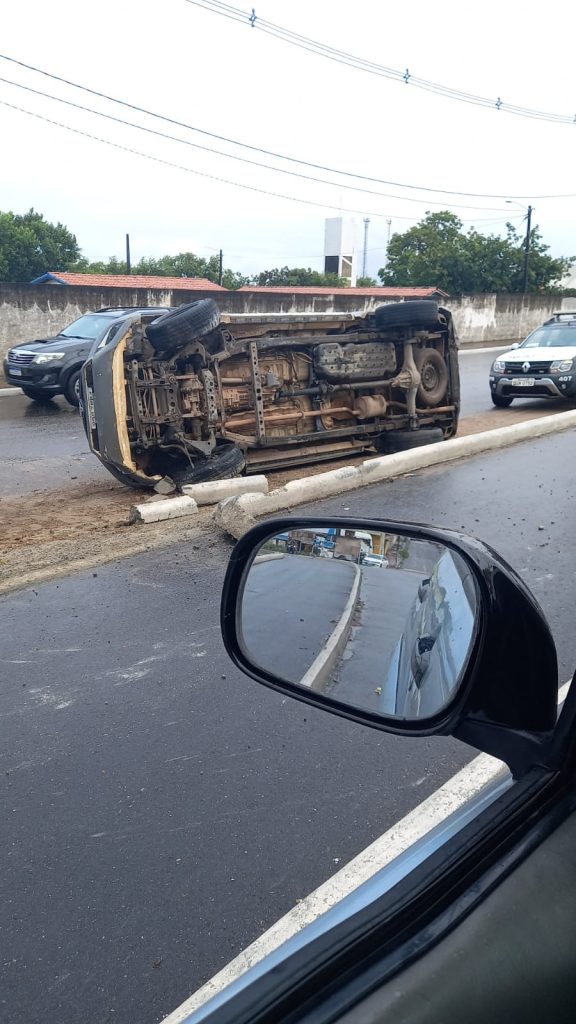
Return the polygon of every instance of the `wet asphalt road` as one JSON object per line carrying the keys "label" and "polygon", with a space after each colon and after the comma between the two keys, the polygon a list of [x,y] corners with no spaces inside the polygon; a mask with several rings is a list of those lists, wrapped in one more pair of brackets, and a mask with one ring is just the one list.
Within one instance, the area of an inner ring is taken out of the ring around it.
{"label": "wet asphalt road", "polygon": [[245,648],[262,667],[292,682],[299,682],[311,666],[342,614],[349,598],[357,568],[349,562],[286,555],[282,558],[253,565],[246,582],[241,627]]}
{"label": "wet asphalt road", "polygon": [[28,494],[35,490],[56,488],[70,482],[98,482],[109,483],[113,479],[90,451],[78,411],[60,397],[44,405],[32,402],[23,396],[0,396],[0,498]]}
{"label": "wet asphalt road", "polygon": [[[449,739],[404,740],[366,729],[296,703],[245,678],[229,664],[218,633],[218,603],[226,553],[222,543],[208,550],[194,547],[156,551],[10,595],[0,600],[4,639],[0,710],[2,791],[0,865],[4,886],[1,917],[0,1018],[14,1024],[155,1023],[273,922],[467,761],[474,752]],[[576,487],[572,433],[532,442],[309,506],[310,513],[386,516],[402,520],[434,522],[476,534],[494,545],[521,572],[547,612],[559,648],[562,682],[576,663],[573,621],[575,570],[571,556]]]}
{"label": "wet asphalt road", "polygon": [[[0,396],[0,497],[25,494],[37,489],[50,489],[69,481],[110,483],[112,479],[96,458],[90,453],[78,413],[61,396],[44,406],[30,401],[23,396]],[[488,388],[488,374],[489,368],[499,349],[487,353],[465,353],[460,360],[462,392],[462,417],[474,415],[493,409]],[[521,408],[551,410],[551,402],[541,401],[522,401]]]}

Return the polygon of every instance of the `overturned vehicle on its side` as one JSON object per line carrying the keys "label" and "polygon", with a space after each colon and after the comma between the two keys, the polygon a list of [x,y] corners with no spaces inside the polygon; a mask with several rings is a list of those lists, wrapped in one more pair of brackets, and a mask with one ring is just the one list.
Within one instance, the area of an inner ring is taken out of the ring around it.
{"label": "overturned vehicle on its side", "polygon": [[366,314],[285,314],[263,315],[222,314],[210,298],[173,309],[146,326],[138,314],[128,315],[109,343],[93,352],[83,368],[83,419],[91,449],[114,476],[129,485],[167,490],[186,484],[369,452],[390,453],[449,438],[456,433],[460,400],[457,339],[450,312],[428,299],[385,304]]}

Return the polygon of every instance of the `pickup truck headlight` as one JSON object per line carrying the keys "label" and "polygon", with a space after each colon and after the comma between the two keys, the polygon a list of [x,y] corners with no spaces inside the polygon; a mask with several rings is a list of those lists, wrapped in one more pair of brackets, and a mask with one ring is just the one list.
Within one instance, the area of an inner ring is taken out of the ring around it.
{"label": "pickup truck headlight", "polygon": [[498,359],[493,362],[492,370],[495,372],[501,372],[499,373],[505,372],[505,361]]}
{"label": "pickup truck headlight", "polygon": [[567,360],[557,360],[552,362],[550,368],[550,372],[567,372],[573,369],[573,362],[572,358]]}
{"label": "pickup truck headlight", "polygon": [[39,364],[47,363],[58,360],[62,360],[66,354],[65,352],[51,352],[49,353],[43,353],[36,355],[33,361],[34,363]]}

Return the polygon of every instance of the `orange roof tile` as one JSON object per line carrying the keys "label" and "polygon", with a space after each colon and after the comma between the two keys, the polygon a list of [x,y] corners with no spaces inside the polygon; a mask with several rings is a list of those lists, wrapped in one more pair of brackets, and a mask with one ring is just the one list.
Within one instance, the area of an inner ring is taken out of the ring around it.
{"label": "orange roof tile", "polygon": [[435,287],[374,287],[370,288],[356,287],[280,286],[247,286],[238,289],[243,292],[265,293],[272,292],[286,294],[344,295],[348,294],[379,297],[380,298],[425,298],[435,295],[448,296],[445,292]]}
{"label": "orange roof tile", "polygon": [[67,285],[76,285],[94,287],[138,288],[168,290],[185,290],[196,291],[200,290],[225,291],[228,290],[210,280],[199,278],[171,277],[132,275],[89,274],[66,272],[49,272],[51,278],[55,279],[55,283],[61,282]]}

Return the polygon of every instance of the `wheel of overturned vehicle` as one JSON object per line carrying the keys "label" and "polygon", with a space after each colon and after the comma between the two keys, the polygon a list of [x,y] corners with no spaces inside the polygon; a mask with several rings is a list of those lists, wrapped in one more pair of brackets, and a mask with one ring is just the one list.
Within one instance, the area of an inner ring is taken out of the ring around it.
{"label": "wheel of overturned vehicle", "polygon": [[72,406],[77,407],[79,406],[80,398],[80,384],[81,370],[78,369],[71,374],[64,389],[64,395],[66,399]]}
{"label": "wheel of overturned vehicle", "polygon": [[499,395],[493,392],[491,394],[491,398],[494,405],[498,408],[507,408],[512,404],[513,398],[505,396]]}
{"label": "wheel of overturned vehicle", "polygon": [[422,446],[437,443],[444,440],[444,434],[442,429],[438,427],[422,428],[413,431],[407,430],[390,431],[378,437],[377,448],[383,454],[391,454],[413,449]]}
{"label": "wheel of overturned vehicle", "polygon": [[412,300],[401,302],[395,302],[380,306],[375,311],[374,316],[377,326],[382,328],[409,327],[415,330],[438,329],[438,304],[435,300],[425,299],[421,300]]}
{"label": "wheel of overturned vehicle", "polygon": [[414,360],[421,376],[421,380],[417,393],[417,401],[426,407],[432,407],[439,404],[445,397],[448,386],[448,368],[440,352],[432,348],[414,349]]}
{"label": "wheel of overturned vehicle", "polygon": [[152,477],[149,484],[145,484],[143,481],[132,478],[130,475],[119,468],[107,462],[106,461],[105,467],[110,474],[119,482],[132,489],[145,491],[149,486],[150,490],[154,487],[155,481]]}
{"label": "wheel of overturned vehicle", "polygon": [[146,331],[148,339],[156,352],[163,352],[167,354],[173,354],[194,339],[202,337],[214,330],[220,322],[220,312],[218,307],[212,299],[201,299],[177,308],[158,319],[147,327]]}
{"label": "wheel of overturned vehicle", "polygon": [[200,457],[193,463],[170,471],[170,475],[179,488],[185,485],[209,481],[224,479],[241,475],[245,467],[245,456],[241,449],[233,443],[224,441],[219,443],[213,454],[209,457]]}

